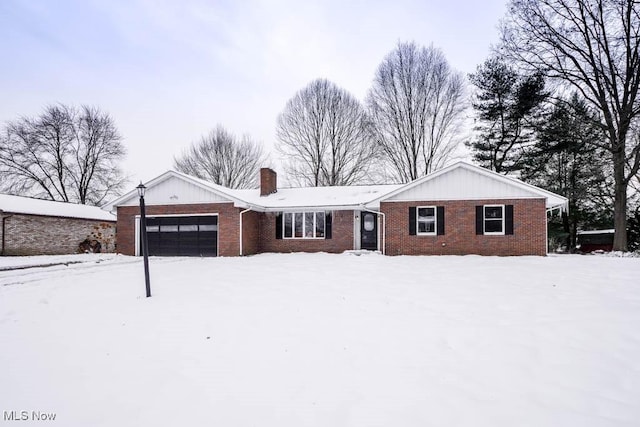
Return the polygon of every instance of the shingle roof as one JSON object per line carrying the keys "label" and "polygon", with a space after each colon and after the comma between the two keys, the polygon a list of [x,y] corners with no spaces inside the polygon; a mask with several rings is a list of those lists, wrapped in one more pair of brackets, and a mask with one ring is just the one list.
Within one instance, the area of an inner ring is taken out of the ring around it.
{"label": "shingle roof", "polygon": [[256,189],[252,190],[230,190],[237,198],[245,201],[250,205],[263,207],[268,210],[273,209],[291,209],[307,207],[329,208],[354,207],[366,204],[401,187],[403,185],[357,185],[353,186],[310,187],[294,188],[279,188],[276,193],[265,196],[260,196],[260,191]]}
{"label": "shingle roof", "polygon": [[116,217],[112,214],[98,207],[72,203],[52,201],[12,195],[0,194],[0,209],[7,213],[15,213],[36,215],[62,217],[98,220],[109,221],[115,221]]}

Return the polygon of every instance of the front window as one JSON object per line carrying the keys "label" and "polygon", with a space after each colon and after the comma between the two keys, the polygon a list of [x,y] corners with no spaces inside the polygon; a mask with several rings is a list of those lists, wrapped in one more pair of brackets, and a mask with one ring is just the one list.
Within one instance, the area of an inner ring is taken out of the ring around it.
{"label": "front window", "polygon": [[427,207],[417,207],[417,228],[418,234],[425,235],[436,235],[436,206],[429,206]]}
{"label": "front window", "polygon": [[284,227],[284,236],[289,237],[293,237],[292,214],[285,214],[283,215]]}
{"label": "front window", "polygon": [[294,213],[296,214],[292,214],[294,219],[294,236],[292,237],[301,238],[303,237],[303,214],[301,213]]}
{"label": "front window", "polygon": [[500,235],[504,234],[504,205],[485,205],[483,209],[484,209],[484,234],[491,234]]}
{"label": "front window", "polygon": [[303,238],[307,239],[320,238],[325,238],[325,212],[295,212],[291,213],[283,213],[283,238]]}
{"label": "front window", "polygon": [[325,212],[316,212],[315,215],[315,237],[318,238],[324,238],[325,236]]}

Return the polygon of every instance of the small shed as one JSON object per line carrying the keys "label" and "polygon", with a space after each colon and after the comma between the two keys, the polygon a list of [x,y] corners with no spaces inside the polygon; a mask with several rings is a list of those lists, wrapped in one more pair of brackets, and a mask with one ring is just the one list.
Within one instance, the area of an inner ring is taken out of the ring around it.
{"label": "small shed", "polygon": [[586,253],[592,252],[598,250],[600,250],[608,252],[613,250],[613,244],[615,229],[602,229],[604,230],[599,230],[577,231],[577,247],[581,252]]}
{"label": "small shed", "polygon": [[85,241],[86,250],[94,251],[98,247],[100,252],[115,252],[115,229],[116,219],[114,215],[98,207],[71,203],[52,201],[12,195],[0,194],[0,234],[1,242],[0,255],[53,255],[78,253],[85,250],[80,248],[80,244]]}

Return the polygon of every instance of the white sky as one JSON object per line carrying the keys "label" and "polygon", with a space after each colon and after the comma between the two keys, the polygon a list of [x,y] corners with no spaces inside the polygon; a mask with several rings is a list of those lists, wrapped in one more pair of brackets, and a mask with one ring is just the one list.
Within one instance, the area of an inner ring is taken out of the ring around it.
{"label": "white sky", "polygon": [[[325,1],[251,0],[247,1],[97,0],[1,0],[0,5],[0,121],[38,114],[46,104],[57,103],[95,105],[112,115],[123,137],[128,154],[123,166],[133,185],[141,179],[147,181],[172,167],[173,158],[219,123],[236,134],[248,133],[271,151],[275,137],[276,119],[290,97],[317,77],[328,78],[363,101],[379,62],[402,40],[441,48],[452,66],[467,75],[488,57],[490,45],[498,39],[497,25],[506,11],[506,0],[467,0]],[[277,168],[278,160],[274,152],[273,160]]]}

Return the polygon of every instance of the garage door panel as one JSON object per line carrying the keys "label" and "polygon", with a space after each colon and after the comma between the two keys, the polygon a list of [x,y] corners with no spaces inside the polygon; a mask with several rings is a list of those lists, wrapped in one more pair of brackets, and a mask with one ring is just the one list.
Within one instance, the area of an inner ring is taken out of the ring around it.
{"label": "garage door panel", "polygon": [[217,256],[218,222],[218,216],[186,216],[184,217],[151,217],[147,219],[147,230],[149,254],[160,256]]}
{"label": "garage door panel", "polygon": [[197,225],[199,222],[199,217],[181,217],[180,220],[180,224],[183,225]]}

